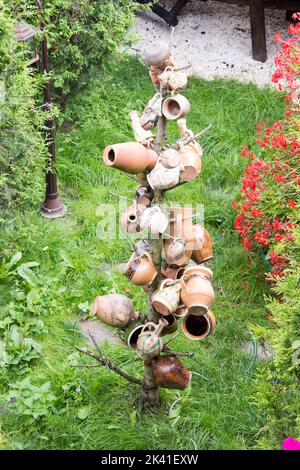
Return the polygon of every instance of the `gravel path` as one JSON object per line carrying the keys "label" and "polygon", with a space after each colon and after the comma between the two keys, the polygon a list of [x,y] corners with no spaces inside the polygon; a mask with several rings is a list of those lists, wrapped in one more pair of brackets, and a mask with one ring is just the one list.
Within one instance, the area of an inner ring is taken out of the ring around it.
{"label": "gravel path", "polygon": [[[265,64],[252,60],[249,8],[210,1],[204,2],[195,0],[191,0],[182,11],[179,17],[179,24],[174,29],[167,26],[165,22],[150,11],[138,13],[136,22],[132,31],[140,37],[140,41],[137,47],[144,49],[148,43],[160,38],[169,40],[172,47],[172,52],[178,64],[182,66],[188,63],[192,64],[191,73],[206,79],[212,79],[216,77],[223,77],[235,79],[244,82],[254,82],[260,86],[271,83],[271,77],[274,66],[274,58],[280,46],[274,43],[273,38],[278,31],[285,35],[289,24],[285,19],[285,11],[273,10],[266,10],[266,27],[268,58]],[[174,4],[174,0],[166,0],[160,2],[169,8]]]}

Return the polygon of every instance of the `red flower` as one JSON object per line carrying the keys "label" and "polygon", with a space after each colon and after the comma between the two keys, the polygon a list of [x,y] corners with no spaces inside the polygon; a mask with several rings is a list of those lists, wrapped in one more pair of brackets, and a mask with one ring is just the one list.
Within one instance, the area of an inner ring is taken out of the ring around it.
{"label": "red flower", "polygon": [[292,208],[297,208],[297,203],[294,201],[290,199],[288,202],[288,206]]}
{"label": "red flower", "polygon": [[262,213],[259,209],[253,208],[252,211],[252,215],[255,217],[259,217],[263,214]]}
{"label": "red flower", "polygon": [[274,42],[277,43],[277,42],[281,42],[282,38],[281,39],[281,35],[282,34],[278,33],[276,34],[275,34],[274,38]]}

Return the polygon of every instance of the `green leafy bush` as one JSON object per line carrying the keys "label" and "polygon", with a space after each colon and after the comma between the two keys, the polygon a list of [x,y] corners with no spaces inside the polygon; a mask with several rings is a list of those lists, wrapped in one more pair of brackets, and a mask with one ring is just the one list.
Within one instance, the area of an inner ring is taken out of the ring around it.
{"label": "green leafy bush", "polygon": [[273,327],[265,330],[264,334],[270,343],[274,356],[273,361],[261,367],[256,380],[256,390],[255,399],[265,418],[265,425],[259,440],[259,446],[263,448],[278,448],[284,437],[291,436],[300,440],[300,229],[295,230],[295,238],[294,243],[289,245],[288,253],[283,244],[276,246],[276,252],[280,255],[283,249],[290,262],[285,272],[285,277],[278,279],[274,291],[277,297],[269,298],[267,306],[272,316]]}
{"label": "green leafy bush", "polygon": [[[45,31],[48,42],[51,73],[55,88],[64,99],[76,85],[84,79],[93,66],[97,66],[97,71],[108,53],[116,52],[122,42],[133,19],[133,13],[137,7],[136,1],[131,0],[43,0],[44,18],[46,24]],[[34,0],[7,0],[12,10],[19,18],[39,27],[41,16]]]}
{"label": "green leafy bush", "polygon": [[39,90],[41,80],[37,75],[33,76],[32,72],[26,65],[28,59],[26,47],[16,41],[14,31],[14,23],[2,6],[0,1],[0,206],[10,207],[34,201],[41,200],[44,183],[43,171],[46,159],[46,150],[41,129],[44,117],[44,113],[36,107],[35,98]]}

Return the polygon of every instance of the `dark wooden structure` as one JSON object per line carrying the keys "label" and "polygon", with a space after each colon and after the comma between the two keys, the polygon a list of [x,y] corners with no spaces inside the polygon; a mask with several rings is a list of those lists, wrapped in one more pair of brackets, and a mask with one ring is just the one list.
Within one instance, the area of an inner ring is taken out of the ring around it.
{"label": "dark wooden structure", "polygon": [[[249,5],[252,45],[252,51],[253,59],[264,63],[267,59],[266,37],[265,30],[265,8],[273,8],[282,10],[286,10],[287,14],[286,18],[290,20],[292,11],[300,11],[300,0],[215,0],[224,3],[231,3],[237,5]],[[167,10],[157,2],[152,6],[152,11],[158,15],[166,21],[169,26],[176,26],[178,22],[177,16],[189,0],[176,0],[171,10]],[[139,0],[139,2],[144,4],[149,3],[150,0]],[[203,2],[207,0],[199,0]]]}

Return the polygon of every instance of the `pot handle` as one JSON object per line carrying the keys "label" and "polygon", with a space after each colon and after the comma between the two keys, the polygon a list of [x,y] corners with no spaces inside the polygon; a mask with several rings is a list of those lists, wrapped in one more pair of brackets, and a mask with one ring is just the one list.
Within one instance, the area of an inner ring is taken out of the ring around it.
{"label": "pot handle", "polygon": [[157,326],[158,325],[153,322],[149,322],[145,324],[142,329],[141,332],[142,333],[144,332],[147,327],[148,330],[151,326],[152,327],[154,328],[153,333],[156,330]]}
{"label": "pot handle", "polygon": [[185,288],[187,287],[186,283],[184,279],[186,276],[187,275],[183,275],[180,279],[181,282]]}
{"label": "pot handle", "polygon": [[153,265],[153,260],[151,254],[145,251],[146,252],[144,252],[140,255],[141,259],[143,257],[149,258],[147,259],[152,262]]}

